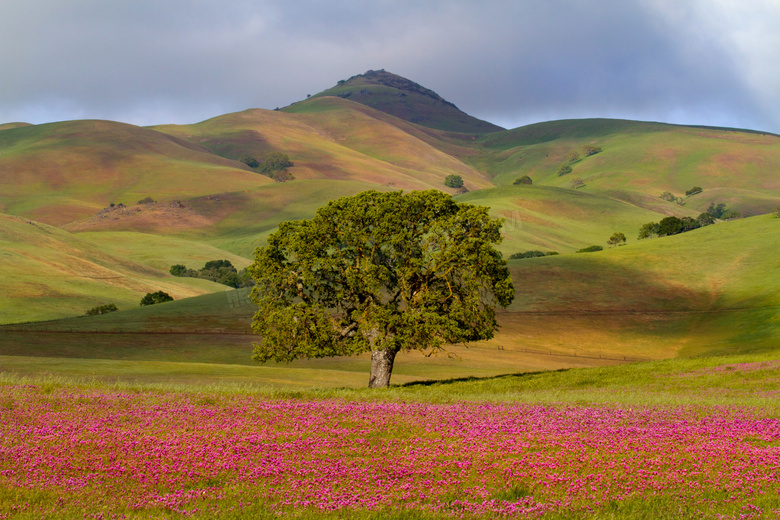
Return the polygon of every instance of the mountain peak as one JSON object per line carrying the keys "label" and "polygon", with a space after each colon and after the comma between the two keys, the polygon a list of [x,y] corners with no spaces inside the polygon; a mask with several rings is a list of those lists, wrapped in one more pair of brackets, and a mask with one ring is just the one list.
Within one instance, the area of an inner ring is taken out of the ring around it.
{"label": "mountain peak", "polygon": [[454,104],[446,100],[433,91],[405,78],[382,69],[369,71],[338,82],[335,86],[312,97],[335,96],[357,102],[410,122],[423,126],[440,130],[463,133],[489,133],[503,130],[503,128],[488,122],[477,119],[463,112]]}

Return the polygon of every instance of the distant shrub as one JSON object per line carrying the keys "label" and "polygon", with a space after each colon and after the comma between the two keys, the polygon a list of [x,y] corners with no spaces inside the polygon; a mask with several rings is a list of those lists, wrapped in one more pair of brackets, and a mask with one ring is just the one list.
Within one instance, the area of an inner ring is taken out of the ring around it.
{"label": "distant shrub", "polygon": [[715,220],[713,216],[708,213],[704,212],[706,213],[702,213],[695,219],[699,222],[700,226],[707,226],[715,223]]}
{"label": "distant shrub", "polygon": [[586,157],[594,155],[601,152],[602,150],[603,149],[599,146],[591,145],[585,145],[583,148],[583,153],[584,153]]}
{"label": "distant shrub", "polygon": [[657,234],[660,236],[666,236],[678,234],[682,232],[684,228],[683,222],[679,217],[670,216],[663,219],[659,222]]}
{"label": "distant shrub", "polygon": [[738,219],[742,217],[741,213],[735,210],[728,209],[722,213],[720,218],[723,220],[729,220]]}
{"label": "distant shrub", "polygon": [[557,172],[557,175],[560,176],[566,175],[572,172],[573,170],[571,166],[567,164],[565,164],[561,166]]}
{"label": "distant shrub", "polygon": [[162,291],[158,291],[153,293],[148,293],[141,299],[140,306],[145,306],[172,301],[174,300],[170,295]]}
{"label": "distant shrub", "polygon": [[650,222],[642,226],[639,233],[638,238],[640,240],[652,237],[653,235],[657,235],[658,233],[659,224],[654,222]]}
{"label": "distant shrub", "polygon": [[520,252],[510,255],[509,259],[521,259],[530,258],[541,257],[548,256],[544,252],[536,250],[531,251]]}
{"label": "distant shrub", "polygon": [[151,204],[156,202],[152,197],[148,196],[138,201],[137,204],[141,205],[146,204]]}
{"label": "distant shrub", "polygon": [[685,194],[687,196],[691,196],[702,192],[703,188],[698,186],[694,186],[694,187],[686,191]]}
{"label": "distant shrub", "polygon": [[530,185],[532,184],[532,180],[528,175],[524,175],[513,182],[514,185]]}
{"label": "distant shrub", "polygon": [[560,254],[559,252],[555,251],[550,251],[546,253],[546,256],[555,256]]}
{"label": "distant shrub", "polygon": [[186,275],[187,270],[186,266],[185,266],[181,264],[175,264],[177,265],[172,265],[170,269],[170,274],[177,277],[181,277]]}
{"label": "distant shrub", "polygon": [[274,173],[285,170],[293,165],[286,153],[274,152],[265,157],[265,159],[259,167],[259,171],[264,174],[273,177]]}
{"label": "distant shrub", "polygon": [[575,190],[581,187],[585,186],[585,185],[584,181],[580,178],[574,178],[576,179],[572,179],[569,183],[570,188]]}
{"label": "distant shrub", "polygon": [[119,310],[115,304],[112,303],[108,304],[94,307],[85,312],[85,316],[92,316],[106,314],[112,312],[118,311]]}
{"label": "distant shrub", "polygon": [[581,158],[580,154],[576,151],[570,151],[564,155],[564,161],[565,161],[571,164],[575,163],[581,160]]}
{"label": "distant shrub", "polygon": [[223,268],[227,268],[235,270],[234,266],[232,264],[229,260],[215,260],[211,261],[207,261],[202,270],[207,270]]}
{"label": "distant shrub", "polygon": [[726,205],[723,203],[716,204],[711,202],[706,211],[709,214],[716,219],[720,219],[726,210]]}
{"label": "distant shrub", "polygon": [[575,252],[578,253],[585,253],[603,251],[603,247],[598,245],[593,245],[581,249]]}
{"label": "distant shrub", "polygon": [[616,232],[608,239],[607,244],[614,247],[621,245],[625,245],[627,239],[625,235],[621,232]]}
{"label": "distant shrub", "polygon": [[253,156],[249,154],[245,153],[240,156],[238,160],[251,168],[257,168],[259,165],[259,161]]}
{"label": "distant shrub", "polygon": [[296,179],[287,169],[275,172],[274,172],[271,177],[274,181],[279,182],[286,182],[291,181]]}
{"label": "distant shrub", "polygon": [[446,177],[444,181],[444,185],[448,187],[455,188],[460,188],[464,186],[464,181],[460,175],[451,174]]}
{"label": "distant shrub", "polygon": [[780,218],[780,206],[778,206],[773,210],[772,214],[774,217],[775,218]]}

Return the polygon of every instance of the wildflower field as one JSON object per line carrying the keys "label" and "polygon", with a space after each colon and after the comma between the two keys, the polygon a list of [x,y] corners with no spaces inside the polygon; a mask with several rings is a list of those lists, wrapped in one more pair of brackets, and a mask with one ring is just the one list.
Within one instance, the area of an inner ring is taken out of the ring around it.
{"label": "wildflower field", "polygon": [[391,393],[384,401],[369,393],[340,396],[304,395],[300,397],[244,392],[181,391],[117,385],[52,383],[44,380],[6,378],[0,388],[0,518],[449,518],[672,518],[780,518],[780,419],[759,407],[691,404],[657,405],[442,401],[426,402]]}

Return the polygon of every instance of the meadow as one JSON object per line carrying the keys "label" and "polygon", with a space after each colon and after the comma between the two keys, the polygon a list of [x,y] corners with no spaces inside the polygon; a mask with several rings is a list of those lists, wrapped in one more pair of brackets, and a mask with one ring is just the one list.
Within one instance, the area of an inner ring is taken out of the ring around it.
{"label": "meadow", "polygon": [[232,383],[175,385],[0,374],[0,515],[5,518],[348,518],[772,518],[780,514],[780,411],[777,386],[778,361],[771,354],[689,360],[672,360],[608,367],[405,384],[380,392],[363,389],[280,390]]}

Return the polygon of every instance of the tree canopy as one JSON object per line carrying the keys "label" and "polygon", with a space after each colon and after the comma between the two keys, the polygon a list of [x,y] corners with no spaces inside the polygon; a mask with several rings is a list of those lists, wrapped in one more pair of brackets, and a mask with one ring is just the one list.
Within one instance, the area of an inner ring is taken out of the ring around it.
{"label": "tree canopy", "polygon": [[314,219],[282,222],[277,231],[268,237],[266,246],[255,250],[255,262],[249,269],[256,282],[251,298],[260,307],[253,320],[253,328],[261,337],[254,347],[254,359],[263,362],[371,353],[370,387],[388,386],[396,354],[402,350],[439,351],[445,343],[464,342],[491,338],[496,328],[495,305],[509,306],[515,294],[506,262],[493,245],[499,243],[502,220],[489,217],[487,208],[456,202],[450,195],[434,190],[407,193],[368,191],[333,201],[318,210]]}

